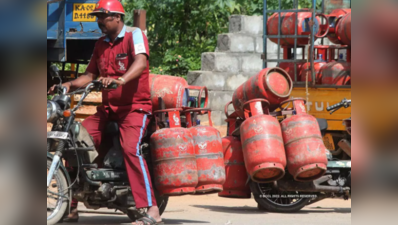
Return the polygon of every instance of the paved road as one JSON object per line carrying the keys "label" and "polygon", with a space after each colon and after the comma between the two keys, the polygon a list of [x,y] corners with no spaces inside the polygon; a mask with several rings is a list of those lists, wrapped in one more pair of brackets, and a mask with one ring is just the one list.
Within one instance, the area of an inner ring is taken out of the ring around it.
{"label": "paved road", "polygon": [[[347,201],[336,199],[328,199],[306,207],[298,213],[286,214],[270,213],[257,210],[257,205],[253,199],[241,200],[220,198],[216,195],[206,195],[204,196],[192,196],[176,197],[170,198],[169,204],[163,216],[165,224],[170,225],[178,225],[182,224],[189,225],[203,225],[207,224],[216,225],[319,225],[341,225],[351,225],[351,200]],[[129,218],[123,215],[106,215],[87,213],[81,214],[80,225],[87,224],[109,225],[124,224],[130,224]]]}

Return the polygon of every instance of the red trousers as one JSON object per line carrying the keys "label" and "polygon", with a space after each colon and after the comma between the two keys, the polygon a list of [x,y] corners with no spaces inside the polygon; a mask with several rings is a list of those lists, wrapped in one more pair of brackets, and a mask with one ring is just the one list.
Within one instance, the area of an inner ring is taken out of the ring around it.
{"label": "red trousers", "polygon": [[[135,111],[128,114],[124,118],[120,118],[117,114],[110,112],[109,114],[99,107],[96,114],[93,115],[84,120],[82,124],[93,138],[97,150],[100,149],[101,140],[103,136],[104,129],[108,121],[114,121],[118,123],[120,132],[120,140],[124,155],[125,164],[133,196],[135,200],[137,208],[145,208],[157,205],[153,190],[150,176],[146,162],[140,154],[139,149],[140,144],[149,122],[148,116],[145,112]],[[99,152],[99,159],[103,159],[107,152]],[[77,203],[74,199],[71,207],[77,207]]]}

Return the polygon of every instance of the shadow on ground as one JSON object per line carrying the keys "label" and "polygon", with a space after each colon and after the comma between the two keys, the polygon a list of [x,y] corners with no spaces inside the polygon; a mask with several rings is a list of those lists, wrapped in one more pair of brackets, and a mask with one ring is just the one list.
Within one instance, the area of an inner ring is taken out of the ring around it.
{"label": "shadow on ground", "polygon": [[[193,207],[205,209],[210,210],[216,212],[226,213],[245,214],[256,214],[275,213],[273,212],[269,212],[262,210],[257,209],[259,208],[253,207],[234,207],[222,206],[200,205],[193,205]],[[298,214],[327,213],[340,213],[344,214],[347,213],[351,213],[351,208],[330,208],[320,207],[322,208],[314,207],[309,207],[301,210],[297,212],[289,213],[284,213],[287,214]]]}
{"label": "shadow on ground", "polygon": [[[114,216],[95,214],[80,214],[80,216],[79,223],[75,223],[73,224],[84,225],[91,225],[95,224],[102,225],[115,225],[126,224],[130,224],[132,223],[130,219],[126,216],[123,215],[119,216]],[[60,223],[57,225],[65,225],[70,224],[72,223]]]}
{"label": "shadow on ground", "polygon": [[[79,223],[75,223],[75,224],[80,225],[95,225],[93,224],[100,225],[131,225],[132,223],[128,217],[123,215],[119,216],[113,216],[103,215],[95,214],[97,215],[87,216],[90,214],[81,214],[80,217]],[[191,224],[208,224],[211,222],[203,221],[188,220],[170,219],[163,219],[164,224],[170,225]],[[70,223],[60,223],[56,225],[65,225]]]}
{"label": "shadow on ground", "polygon": [[[305,208],[297,212],[285,213],[280,212],[279,214],[291,214],[295,215],[308,214],[315,214],[332,213],[336,213],[347,214],[351,213],[351,208],[336,208],[312,207],[308,207],[310,208]],[[267,212],[269,213],[277,213],[279,212]],[[266,212],[268,211],[260,211],[262,212]]]}
{"label": "shadow on ground", "polygon": [[163,219],[164,224],[172,225],[187,224],[208,224],[211,222],[203,221],[187,220],[171,219]]}
{"label": "shadow on ground", "polygon": [[260,211],[256,208],[258,207],[251,207],[247,206],[241,207],[235,207],[221,206],[203,205],[192,205],[192,207],[207,209],[216,212],[226,213],[231,214],[229,213],[242,214],[260,214],[265,212],[261,211]]}
{"label": "shadow on ground", "polygon": [[319,207],[307,207],[310,209],[315,209],[313,210],[304,210],[306,209],[299,211],[308,212],[323,213],[323,212],[346,213],[351,213],[351,208],[335,208]]}

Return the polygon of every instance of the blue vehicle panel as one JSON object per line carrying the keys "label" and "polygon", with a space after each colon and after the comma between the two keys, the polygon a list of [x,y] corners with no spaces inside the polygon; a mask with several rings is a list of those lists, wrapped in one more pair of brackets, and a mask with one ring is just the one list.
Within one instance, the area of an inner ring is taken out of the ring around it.
{"label": "blue vehicle panel", "polygon": [[[92,21],[88,21],[88,12],[93,9],[99,0],[63,0],[63,1],[47,4],[47,35],[48,61],[55,61],[64,62],[68,61],[67,52],[84,51],[81,49],[67,49],[67,43],[69,40],[86,42],[89,41],[93,42],[99,39],[102,35],[95,19],[90,17]],[[74,44],[68,46],[81,46],[85,44]],[[75,5],[73,4],[90,4],[92,5]],[[81,60],[88,60],[90,59],[84,58]],[[87,55],[86,53],[81,55]],[[89,44],[91,47],[92,43]]]}

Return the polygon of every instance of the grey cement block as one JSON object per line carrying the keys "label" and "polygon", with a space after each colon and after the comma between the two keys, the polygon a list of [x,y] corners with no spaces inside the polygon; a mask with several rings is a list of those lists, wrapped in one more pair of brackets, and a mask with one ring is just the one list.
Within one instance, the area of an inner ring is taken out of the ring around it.
{"label": "grey cement block", "polygon": [[206,86],[209,90],[220,91],[222,90],[227,91],[235,91],[240,85],[246,81],[252,76],[256,75],[259,71],[248,72],[246,73],[241,72],[237,73],[222,72],[200,71],[189,71],[187,79],[189,84],[196,86]]}
{"label": "grey cement block", "polygon": [[202,56],[202,71],[208,71],[227,72],[238,72],[239,70],[239,58],[234,55],[226,53],[218,52],[216,53],[203,53]]}
{"label": "grey cement block", "polygon": [[217,51],[222,52],[236,52],[249,53],[254,52],[254,49],[255,41],[254,37],[242,34],[235,34],[229,33],[231,34],[220,34],[218,37],[217,47]]}
{"label": "grey cement block", "polygon": [[241,85],[245,82],[252,76],[253,76],[259,72],[258,70],[258,72],[246,73],[242,73],[235,75],[230,75],[226,80],[224,90],[230,91],[234,91]]}
{"label": "grey cement block", "polygon": [[213,91],[209,92],[209,108],[216,111],[223,111],[226,104],[232,100],[233,91]]}
{"label": "grey cement block", "polygon": [[188,82],[190,85],[199,86],[205,86],[210,90],[224,90],[225,82],[228,75],[227,73],[214,72],[206,71],[193,71],[188,73]]}
{"label": "grey cement block", "polygon": [[242,59],[241,70],[243,72],[258,72],[262,70],[262,63],[261,54],[250,54],[252,55],[242,56],[241,59]]}
{"label": "grey cement block", "polygon": [[188,83],[188,84],[193,85],[193,84],[198,77],[204,72],[202,71],[189,71],[187,75],[187,79],[186,79]]}
{"label": "grey cement block", "polygon": [[232,33],[243,33],[256,36],[264,34],[263,33],[263,17],[261,16],[251,16],[237,15],[233,15],[230,17],[229,24],[229,32]]}

